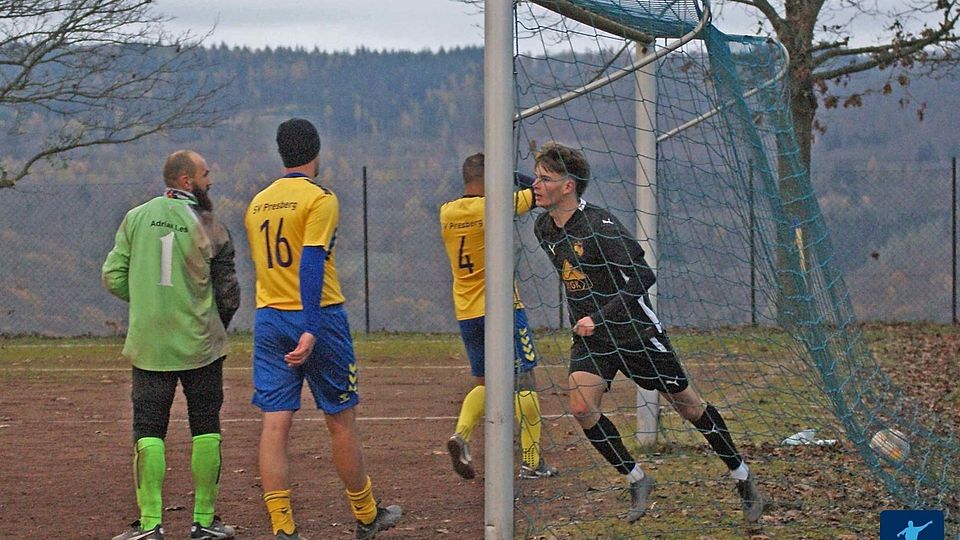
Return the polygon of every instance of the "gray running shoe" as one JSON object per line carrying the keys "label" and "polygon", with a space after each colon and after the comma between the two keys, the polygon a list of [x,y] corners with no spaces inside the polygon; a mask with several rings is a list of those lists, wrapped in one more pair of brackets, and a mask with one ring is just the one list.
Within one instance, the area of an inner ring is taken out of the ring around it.
{"label": "gray running shoe", "polygon": [[231,539],[235,537],[235,529],[223,523],[219,516],[214,516],[212,523],[208,526],[202,526],[198,522],[194,522],[191,527],[191,540],[220,540]]}
{"label": "gray running shoe", "polygon": [[282,531],[278,532],[275,537],[275,540],[306,540],[306,538],[302,537],[296,529],[292,533],[288,534]]}
{"label": "gray running shoe", "polygon": [[376,518],[372,523],[365,525],[357,521],[356,536],[357,540],[369,540],[374,539],[378,532],[387,530],[395,526],[399,521],[402,515],[402,510],[400,506],[396,505],[391,505],[384,508],[378,506]]}
{"label": "gray running shoe", "polygon": [[112,540],[164,540],[164,532],[162,525],[158,525],[151,529],[146,530],[141,527],[139,519],[138,520],[130,524],[129,529],[123,533],[112,538]]}
{"label": "gray running shoe", "polygon": [[534,479],[557,476],[559,472],[557,468],[548,465],[545,460],[541,458],[539,465],[535,468],[525,464],[521,465],[519,476],[520,479]]}
{"label": "gray running shoe", "polygon": [[656,485],[655,480],[647,473],[641,480],[630,483],[628,490],[631,498],[631,503],[626,519],[629,523],[634,523],[645,515],[648,505],[650,496]]}
{"label": "gray running shoe", "polygon": [[447,441],[447,446],[452,462],[453,468],[458,475],[465,479],[473,479],[475,476],[475,471],[472,464],[472,459],[470,455],[467,442],[459,435],[455,434]]}
{"label": "gray running shoe", "polygon": [[744,519],[747,523],[752,524],[757,523],[762,514],[764,507],[764,503],[763,496],[757,484],[756,478],[751,470],[746,480],[738,480],[736,484],[736,490],[741,499]]}

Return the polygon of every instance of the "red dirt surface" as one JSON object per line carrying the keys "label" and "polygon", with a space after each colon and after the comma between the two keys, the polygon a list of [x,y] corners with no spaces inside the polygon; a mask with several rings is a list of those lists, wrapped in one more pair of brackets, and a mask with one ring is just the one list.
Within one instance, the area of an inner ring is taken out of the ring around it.
{"label": "red dirt surface", "polygon": [[[130,378],[129,369],[85,371],[40,371],[33,362],[30,369],[4,373],[0,402],[0,538],[112,538],[139,516],[132,482]],[[366,464],[379,502],[402,505],[405,515],[397,528],[377,538],[483,538],[483,428],[477,428],[471,447],[480,473],[476,479],[465,482],[452,471],[444,443],[453,431],[460,402],[472,379],[463,359],[451,359],[420,366],[400,366],[394,361],[366,361],[361,364],[361,404],[358,410]],[[252,391],[251,372],[240,358],[228,360],[225,376],[225,403],[222,411],[223,473],[217,511],[227,523],[237,527],[239,539],[272,538],[258,477],[259,411],[249,403]],[[304,408],[296,415],[290,443],[294,513],[302,534],[311,539],[353,539],[355,523],[332,464],[328,436],[322,414],[314,408],[309,391],[304,390]],[[184,398],[178,389],[166,443],[168,468],[164,490],[164,524],[167,538],[188,538],[193,506],[189,431]]]}

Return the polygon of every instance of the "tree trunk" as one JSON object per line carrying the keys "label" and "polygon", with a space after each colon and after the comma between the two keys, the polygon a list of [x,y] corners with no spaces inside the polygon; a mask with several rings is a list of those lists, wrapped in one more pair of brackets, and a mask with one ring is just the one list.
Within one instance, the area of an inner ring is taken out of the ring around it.
{"label": "tree trunk", "polygon": [[785,136],[778,139],[778,150],[781,157],[778,162],[779,186],[787,222],[777,227],[778,245],[777,269],[780,276],[780,297],[778,303],[778,316],[781,321],[796,320],[802,311],[802,298],[808,294],[803,284],[808,282],[805,274],[810,270],[805,261],[812,261],[806,247],[811,238],[807,231],[810,215],[810,169],[814,119],[818,104],[815,93],[812,67],[808,65],[806,52],[810,45],[801,32],[787,37],[790,41],[785,41],[792,59],[789,77],[789,105],[791,118],[788,123],[794,127],[793,137]]}

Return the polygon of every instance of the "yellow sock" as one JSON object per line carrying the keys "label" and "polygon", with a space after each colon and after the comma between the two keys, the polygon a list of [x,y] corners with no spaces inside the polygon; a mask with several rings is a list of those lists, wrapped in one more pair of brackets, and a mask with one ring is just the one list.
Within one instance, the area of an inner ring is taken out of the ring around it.
{"label": "yellow sock", "polygon": [[345,490],[351,505],[351,509],[356,519],[365,525],[372,523],[375,519],[377,514],[376,502],[372,494],[372,482],[368,475],[364,488],[358,492],[353,492]]}
{"label": "yellow sock", "polygon": [[479,422],[484,412],[485,387],[482,385],[478,385],[471,390],[465,397],[462,404],[456,428],[456,433],[460,435],[465,441],[469,442],[473,430]]}
{"label": "yellow sock", "polygon": [[289,535],[295,531],[296,527],[294,520],[291,502],[291,490],[277,490],[268,492],[262,496],[270,516],[274,536],[281,531]]}
{"label": "yellow sock", "polygon": [[521,391],[516,394],[515,407],[515,415],[520,427],[522,455],[523,462],[527,465],[534,468],[539,467],[540,460],[541,417],[537,393],[533,391]]}

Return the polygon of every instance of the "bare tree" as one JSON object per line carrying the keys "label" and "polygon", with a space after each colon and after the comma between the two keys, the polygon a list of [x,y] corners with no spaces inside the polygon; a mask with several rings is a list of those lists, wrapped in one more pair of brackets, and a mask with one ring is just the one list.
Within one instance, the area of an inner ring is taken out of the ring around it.
{"label": "bare tree", "polygon": [[[890,94],[897,85],[905,88],[909,81],[908,69],[922,69],[934,73],[956,65],[959,59],[957,22],[960,15],[958,0],[783,0],[775,3],[768,0],[719,0],[719,4],[739,4],[760,16],[759,29],[769,28],[790,53],[791,61],[789,70],[790,107],[803,162],[809,170],[814,133],[826,129],[814,117],[821,101],[826,108],[857,106],[861,105],[863,93],[846,91],[845,84],[851,74],[877,69],[887,69],[890,76],[883,86],[869,91]],[[873,28],[875,33],[870,39],[865,39],[863,28]],[[918,113],[922,118],[923,104],[919,104]],[[860,34],[854,39],[858,27]],[[853,45],[854,41],[865,45]]]}
{"label": "bare tree", "polygon": [[43,161],[61,163],[69,151],[93,146],[127,143],[161,132],[213,126],[220,116],[216,100],[224,86],[205,79],[200,51],[202,39],[189,34],[171,35],[163,29],[168,19],[154,13],[151,0],[0,0],[0,136],[7,140],[0,156],[0,189],[13,187]]}
{"label": "bare tree", "polygon": [[[898,84],[905,91],[911,75],[922,73],[929,75],[947,71],[957,65],[958,42],[957,21],[960,16],[959,0],[779,0],[776,6],[768,0],[719,0],[725,4],[739,4],[761,14],[758,29],[770,28],[791,55],[788,73],[789,105],[801,163],[807,172],[811,170],[811,150],[815,134],[827,128],[815,119],[821,101],[825,107],[860,107],[865,92],[892,93]],[[802,232],[801,255],[807,256],[824,248],[816,230],[807,230],[814,210],[805,195],[809,193],[809,180],[782,159],[777,163],[780,170],[780,190],[786,213]],[[777,302],[781,316],[787,311],[799,313],[803,310],[792,272],[786,271],[780,274],[782,289]],[[861,91],[848,91],[846,84],[852,74],[879,69],[891,73],[882,87]],[[790,226],[777,228],[777,267],[781,269],[793,268],[785,247],[793,240],[795,232]],[[836,283],[835,269],[829,265],[822,265],[828,283]],[[867,40],[863,28],[872,28],[874,34]],[[829,254],[819,253],[819,260],[827,260]],[[924,104],[919,104],[918,112],[922,118]]]}

